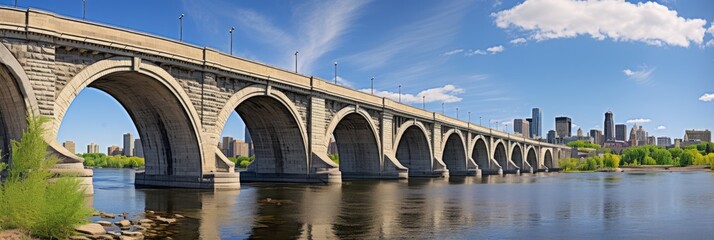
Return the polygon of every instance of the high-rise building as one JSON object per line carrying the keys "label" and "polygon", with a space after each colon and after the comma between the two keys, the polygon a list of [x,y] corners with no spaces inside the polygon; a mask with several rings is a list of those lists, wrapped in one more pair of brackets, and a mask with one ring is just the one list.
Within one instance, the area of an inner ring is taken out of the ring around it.
{"label": "high-rise building", "polygon": [[667,147],[668,146],[672,145],[671,138],[669,137],[658,137],[657,140],[657,146]]}
{"label": "high-rise building", "polygon": [[126,156],[133,156],[134,142],[134,141],[133,137],[131,133],[127,133],[123,135],[123,155]]}
{"label": "high-rise building", "polygon": [[138,138],[134,140],[134,145],[133,156],[140,157],[140,158],[144,158],[143,146],[142,145],[141,139],[138,139]]}
{"label": "high-rise building", "polygon": [[530,126],[529,122],[523,119],[514,119],[514,131],[515,133],[519,133],[526,137],[530,137]]}
{"label": "high-rise building", "polygon": [[123,153],[123,149],[121,147],[114,145],[113,145],[107,148],[107,155],[112,156],[118,155],[122,155]]}
{"label": "high-rise building", "polygon": [[711,142],[711,131],[707,129],[703,130],[697,130],[691,129],[693,130],[685,130],[684,139],[683,141],[686,142],[697,140],[705,142]]}
{"label": "high-rise building", "polygon": [[602,146],[604,143],[604,138],[602,132],[598,129],[591,129],[590,132],[590,136],[593,140],[593,143],[598,144]]}
{"label": "high-rise building", "polygon": [[577,132],[577,136],[578,138],[582,138],[583,136],[583,132],[581,128],[578,128]]}
{"label": "high-rise building", "polygon": [[626,141],[627,127],[627,125],[625,124],[616,124],[615,127],[615,140],[624,141]]}
{"label": "high-rise building", "polygon": [[557,143],[557,139],[558,137],[556,131],[552,130],[549,130],[547,134],[547,142],[550,143]]}
{"label": "high-rise building", "polygon": [[555,119],[556,131],[559,137],[562,138],[570,137],[572,132],[571,131],[572,123],[571,118],[563,116],[561,117],[556,117]]}
{"label": "high-rise building", "polygon": [[245,130],[244,137],[245,141],[248,145],[248,156],[253,156],[254,154],[254,147],[252,138],[246,125]]}
{"label": "high-rise building", "polygon": [[233,153],[233,147],[234,147],[232,143],[234,139],[233,138],[233,137],[228,136],[224,136],[223,139],[222,143],[221,141],[222,146],[221,150],[226,157],[233,157],[231,156]]}
{"label": "high-rise building", "polygon": [[537,138],[542,137],[542,113],[540,109],[541,108],[533,108],[532,111],[532,122],[530,126],[531,130],[531,137],[533,138]]}
{"label": "high-rise building", "polygon": [[648,145],[648,134],[643,127],[644,126],[639,126],[638,130],[637,131],[637,142],[638,146]]}
{"label": "high-rise building", "polygon": [[637,135],[638,131],[637,126],[638,125],[634,124],[630,132],[629,145],[632,146],[638,146],[638,137]]}
{"label": "high-rise building", "polygon": [[93,142],[88,145],[87,146],[87,153],[99,153],[99,146]]}
{"label": "high-rise building", "polygon": [[604,137],[606,141],[613,140],[615,140],[615,127],[614,123],[613,114],[611,111],[609,111],[605,113],[604,127]]}
{"label": "high-rise building", "polygon": [[648,136],[646,142],[647,140],[647,145],[655,145],[657,144],[657,140],[655,136]]}
{"label": "high-rise building", "polygon": [[674,140],[674,145],[676,148],[680,148],[681,147],[682,139],[676,138]]}
{"label": "high-rise building", "polygon": [[77,153],[76,152],[76,146],[74,142],[69,140],[67,141],[66,141],[62,144],[64,148],[71,152],[73,154]]}
{"label": "high-rise building", "polygon": [[249,148],[248,144],[241,140],[237,140],[237,139],[232,142],[233,148],[232,156],[230,157],[235,157],[242,156],[249,157]]}

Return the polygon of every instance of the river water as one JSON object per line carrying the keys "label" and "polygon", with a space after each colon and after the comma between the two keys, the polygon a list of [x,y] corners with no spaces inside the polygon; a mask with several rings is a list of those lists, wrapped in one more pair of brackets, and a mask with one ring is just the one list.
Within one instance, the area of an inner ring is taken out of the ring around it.
{"label": "river water", "polygon": [[188,217],[174,227],[178,232],[175,239],[467,239],[714,239],[714,174],[709,172],[595,173],[555,173],[438,179],[412,179],[401,181],[347,181],[338,185],[281,184],[268,183],[242,184],[242,190],[217,192],[185,189],[135,189],[133,185],[134,170],[96,169],[94,173],[94,189],[93,205],[97,210],[117,213],[150,210],[180,213]]}

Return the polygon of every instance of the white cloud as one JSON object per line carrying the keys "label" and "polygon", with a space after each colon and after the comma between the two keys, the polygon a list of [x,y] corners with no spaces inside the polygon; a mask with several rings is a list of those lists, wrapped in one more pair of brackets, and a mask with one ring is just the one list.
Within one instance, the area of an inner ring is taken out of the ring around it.
{"label": "white cloud", "polygon": [[510,41],[510,43],[514,45],[522,44],[528,41],[524,38],[517,38]]}
{"label": "white cloud", "polygon": [[711,24],[710,22],[710,28],[706,31],[709,33],[714,36],[714,22],[712,22]]}
{"label": "white cloud", "polygon": [[500,0],[496,0],[492,3],[492,7],[497,7],[501,5],[502,5],[502,2]]}
{"label": "white cloud", "polygon": [[659,130],[665,130],[666,128],[667,127],[663,125],[659,125],[659,127],[658,125],[656,129]]}
{"label": "white cloud", "polygon": [[714,39],[710,39],[705,45],[706,47],[710,47],[714,46]]}
{"label": "white cloud", "polygon": [[[354,86],[352,82],[341,77],[342,76],[337,76],[337,84],[340,85],[352,88]],[[334,84],[334,82],[335,78],[333,76],[332,80]]]}
{"label": "white cloud", "polygon": [[714,93],[706,93],[699,98],[700,101],[709,102],[714,100]]}
{"label": "white cloud", "polygon": [[655,70],[655,68],[651,68],[644,66],[637,70],[626,69],[622,72],[629,78],[627,79],[633,80],[638,83],[648,83],[650,79],[650,77]]}
{"label": "white cloud", "polygon": [[639,41],[654,45],[668,45],[686,47],[692,42],[702,45],[704,36],[706,20],[700,19],[688,19],[678,16],[677,12],[655,2],[631,3],[622,0],[596,1],[592,0],[584,1],[562,0],[528,0],[510,9],[492,14],[498,27],[503,28],[515,27],[530,33],[532,38],[538,40],[544,40],[562,38],[571,38],[581,35],[589,35],[595,39],[602,40],[608,38],[618,41]]}
{"label": "white cloud", "polygon": [[[456,95],[464,93],[463,89],[450,84],[448,84],[442,87],[427,89],[420,92],[415,95],[411,94],[401,93],[401,102],[406,103],[422,103],[422,101],[427,103],[436,102],[443,102],[448,103],[459,102],[463,99]],[[387,91],[375,91],[375,95],[388,98],[398,102],[400,94],[398,93]],[[369,93],[372,90],[368,89],[361,89],[360,91]]]}
{"label": "white cloud", "polygon": [[464,49],[457,49],[449,51],[448,51],[442,54],[444,56],[448,56],[460,53],[464,51]]}
{"label": "white cloud", "polygon": [[625,122],[627,123],[646,123],[651,122],[651,119],[639,118],[635,119],[630,119]]}
{"label": "white cloud", "polygon": [[506,49],[501,45],[497,45],[499,46],[494,46],[486,49],[489,53],[494,54],[499,53],[504,51]]}
{"label": "white cloud", "polygon": [[468,56],[481,55],[485,55],[488,53],[482,50],[478,49],[476,50],[470,50],[468,51],[463,55]]}

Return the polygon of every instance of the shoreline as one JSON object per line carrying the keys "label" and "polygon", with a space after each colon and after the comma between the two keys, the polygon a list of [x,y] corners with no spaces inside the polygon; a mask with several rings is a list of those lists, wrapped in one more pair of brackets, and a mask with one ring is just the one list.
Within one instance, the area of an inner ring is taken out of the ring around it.
{"label": "shoreline", "polygon": [[711,171],[710,166],[706,165],[699,165],[679,167],[677,166],[667,166],[655,165],[653,166],[621,166],[622,172],[702,172]]}

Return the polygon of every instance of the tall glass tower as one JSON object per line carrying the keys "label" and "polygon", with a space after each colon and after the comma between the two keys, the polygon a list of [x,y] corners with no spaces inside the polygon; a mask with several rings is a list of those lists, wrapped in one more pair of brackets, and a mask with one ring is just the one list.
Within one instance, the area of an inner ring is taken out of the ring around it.
{"label": "tall glass tower", "polygon": [[614,123],[613,114],[611,111],[609,111],[605,113],[604,127],[604,135],[605,141],[615,140],[615,127]]}
{"label": "tall glass tower", "polygon": [[542,136],[542,113],[540,109],[538,108],[533,108],[532,111],[532,124],[530,125],[531,131],[531,137],[534,138],[538,138]]}

